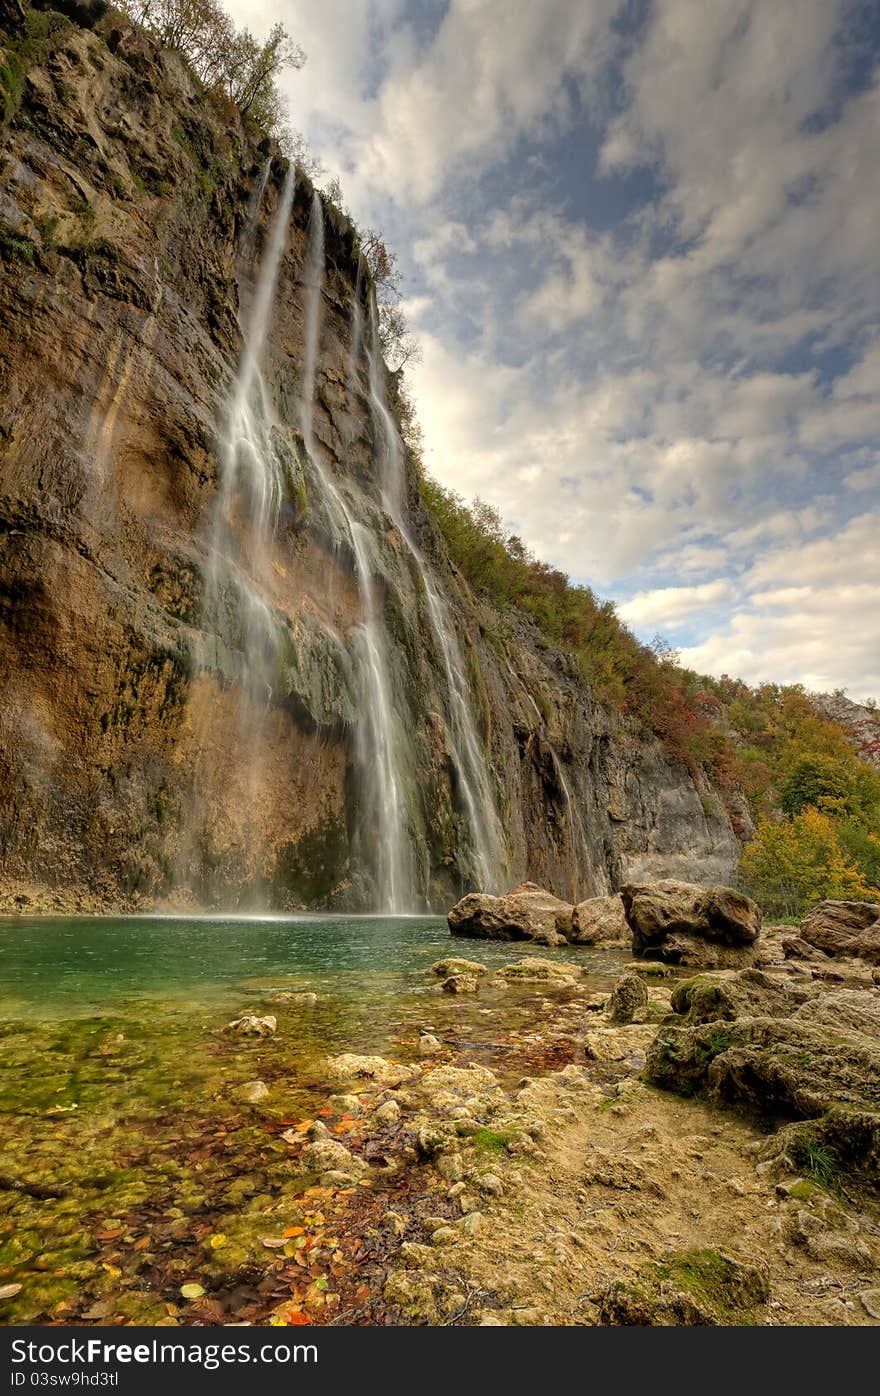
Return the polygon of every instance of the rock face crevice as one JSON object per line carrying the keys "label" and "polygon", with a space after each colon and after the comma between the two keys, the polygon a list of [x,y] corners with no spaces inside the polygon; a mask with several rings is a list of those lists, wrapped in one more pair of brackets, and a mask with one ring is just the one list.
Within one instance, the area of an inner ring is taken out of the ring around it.
{"label": "rock face crevice", "polygon": [[[214,110],[177,55],[162,51],[111,11],[87,28],[56,15],[41,17],[42,49],[31,33],[19,90],[5,98],[0,150],[0,893],[2,904],[111,908],[181,904],[364,908],[382,904],[357,814],[362,794],[354,755],[359,716],[350,663],[360,607],[352,558],[334,536],[305,460],[295,405],[304,374],[305,264],[312,190],[303,177],[297,183],[264,366],[287,476],[277,529],[261,568],[262,599],[285,637],[262,708],[259,780],[240,732],[250,703],[234,578],[206,605],[211,519],[218,487],[218,429],[241,350],[239,318],[283,183],[284,163],[227,111]],[[503,886],[529,877],[574,902],[656,876],[729,882],[739,850],[721,799],[593,698],[566,655],[545,646],[525,618],[500,617],[457,576],[420,501],[415,467],[407,461],[404,504],[408,525],[445,600],[465,663],[477,732],[505,840]],[[379,441],[365,369],[351,382],[349,362],[358,265],[355,231],[328,207],[313,429],[320,460],[368,535],[386,630],[396,721],[410,752],[403,780],[419,906],[445,906],[473,886],[469,823],[451,750],[449,694],[412,551],[382,506]],[[21,36],[0,29],[0,57],[17,54]],[[253,201],[268,159],[272,161],[255,227]]]}

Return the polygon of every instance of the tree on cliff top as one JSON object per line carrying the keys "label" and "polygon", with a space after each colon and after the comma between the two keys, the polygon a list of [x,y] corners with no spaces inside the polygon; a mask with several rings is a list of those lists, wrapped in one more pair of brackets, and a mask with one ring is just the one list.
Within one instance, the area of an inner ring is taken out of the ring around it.
{"label": "tree on cliff top", "polygon": [[277,86],[277,78],[283,70],[303,67],[307,57],[301,47],[293,42],[280,23],[276,23],[265,40],[261,42],[247,29],[237,31],[232,20],[215,0],[119,0],[121,8],[137,23],[149,31],[164,45],[182,53],[207,89],[222,93],[241,113],[269,132],[277,133],[284,119],[284,103]]}

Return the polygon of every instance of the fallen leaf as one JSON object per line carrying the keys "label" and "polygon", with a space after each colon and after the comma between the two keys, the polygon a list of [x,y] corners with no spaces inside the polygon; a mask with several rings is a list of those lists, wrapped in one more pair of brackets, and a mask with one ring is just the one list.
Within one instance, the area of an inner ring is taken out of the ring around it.
{"label": "fallen leaf", "polygon": [[151,1238],[148,1236],[144,1236],[135,1242],[134,1249],[137,1250],[145,1250],[151,1245]]}
{"label": "fallen leaf", "polygon": [[206,1292],[204,1288],[201,1284],[194,1282],[188,1282],[181,1286],[180,1291],[181,1296],[186,1299],[193,1300],[202,1297]]}
{"label": "fallen leaf", "polygon": [[281,1316],[284,1323],[291,1326],[300,1326],[311,1325],[313,1321],[310,1316],[305,1313],[300,1309],[295,1309],[283,1307],[276,1312]]}
{"label": "fallen leaf", "polygon": [[283,1237],[263,1237],[261,1240],[262,1245],[267,1248],[274,1249],[279,1249],[285,1247],[285,1241]]}
{"label": "fallen leaf", "polygon": [[216,1233],[210,1237],[209,1244],[212,1249],[218,1249],[227,1243],[227,1236],[222,1233]]}
{"label": "fallen leaf", "polygon": [[282,1234],[284,1238],[291,1238],[301,1236],[305,1234],[305,1228],[301,1226],[296,1226],[285,1229]]}
{"label": "fallen leaf", "polygon": [[336,1112],[329,1108],[323,1108],[317,1111],[317,1116],[326,1118],[334,1116]]}

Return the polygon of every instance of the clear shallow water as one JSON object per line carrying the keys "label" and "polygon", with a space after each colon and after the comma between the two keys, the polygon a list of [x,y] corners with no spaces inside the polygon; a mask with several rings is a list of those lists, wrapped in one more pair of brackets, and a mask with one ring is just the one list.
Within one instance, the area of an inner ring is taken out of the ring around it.
{"label": "clear shallow water", "polygon": [[[419,1035],[430,1030],[442,1044],[434,1063],[484,1063],[512,1086],[522,1075],[575,1061],[584,1020],[583,994],[609,986],[626,952],[455,940],[442,917],[330,917],[258,918],[165,916],[0,918],[0,1174],[59,1190],[50,1198],[0,1187],[0,1285],[21,1285],[20,1291],[0,1304],[0,1323],[95,1321],[164,1322],[170,1312],[193,1321],[180,1296],[182,1278],[199,1278],[230,1318],[264,1319],[268,1302],[261,1287],[267,1259],[263,1238],[287,1224],[302,1225],[312,1207],[281,1131],[320,1112],[332,1125],[339,1109],[325,1059],[336,1052],[377,1053],[397,1061],[419,1060]],[[443,955],[461,955],[494,967],[528,956],[572,959],[586,971],[574,1000],[548,981],[507,984],[496,975],[484,976],[478,995],[447,996],[429,966]],[[274,1014],[278,1030],[269,1038],[244,1038],[224,1028],[243,1011]],[[259,1079],[268,1091],[256,1106],[241,1100],[241,1086]],[[315,1001],[273,999],[283,987],[317,992]],[[226,1238],[215,1256],[206,1235]],[[290,1286],[300,1283],[298,1266],[290,1259]],[[387,1204],[380,1191],[377,1216]]]}
{"label": "clear shallow water", "polygon": [[600,976],[615,974],[621,961],[621,953],[570,947],[548,951],[525,944],[461,940],[450,936],[444,917],[333,916],[261,917],[208,916],[46,917],[0,917],[0,1016],[52,1017],[107,1010],[151,998],[209,1001],[273,987],[309,988],[353,999],[427,991],[432,981],[425,971],[440,956],[455,955],[477,959],[491,968],[532,955],[571,959]]}

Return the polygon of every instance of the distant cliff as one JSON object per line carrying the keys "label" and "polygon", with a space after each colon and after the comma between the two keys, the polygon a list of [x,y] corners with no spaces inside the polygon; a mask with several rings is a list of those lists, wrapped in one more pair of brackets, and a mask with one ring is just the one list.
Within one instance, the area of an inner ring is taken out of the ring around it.
{"label": "distant cliff", "polygon": [[[284,185],[285,163],[232,115],[213,109],[184,65],[110,10],[92,29],[42,11],[12,30],[4,0],[0,48],[4,119],[0,142],[0,888],[1,903],[113,908],[175,904],[363,908],[385,905],[367,807],[364,698],[354,678],[365,615],[354,553],[330,527],[325,475],[363,536],[381,616],[413,907],[445,906],[475,882],[474,831],[449,659],[440,650],[431,586],[448,617],[500,839],[493,876],[500,885],[528,877],[573,898],[657,874],[725,881],[734,877],[739,848],[722,796],[593,698],[567,655],[548,646],[525,619],[498,615],[453,569],[404,455],[399,514],[382,491],[383,429],[366,363],[353,356],[353,317],[369,314],[353,228],[328,207],[323,211],[319,330],[308,436],[298,404],[307,375],[311,185],[297,179],[262,365],[271,449],[285,463],[281,507],[257,579],[244,547],[223,585],[206,596],[220,481],[219,431],[242,352],[241,314]],[[263,686],[253,684],[234,568],[270,618],[273,640]],[[260,733],[259,766],[242,730]]]}

